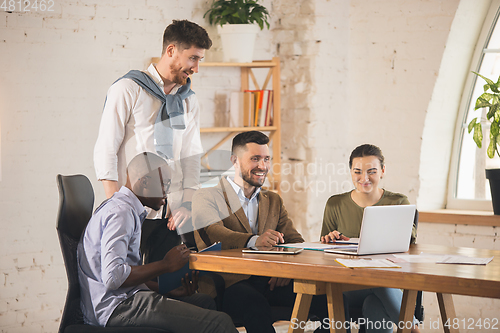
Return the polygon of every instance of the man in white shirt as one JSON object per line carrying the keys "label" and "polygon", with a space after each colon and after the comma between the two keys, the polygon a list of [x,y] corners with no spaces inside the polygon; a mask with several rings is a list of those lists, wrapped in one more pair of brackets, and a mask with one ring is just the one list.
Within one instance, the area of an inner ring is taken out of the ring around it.
{"label": "man in white shirt", "polygon": [[162,274],[177,271],[187,264],[190,252],[184,244],[176,246],[160,260],[150,264],[142,265],[139,248],[142,224],[146,216],[145,206],[157,211],[164,204],[170,183],[171,171],[165,161],[157,155],[145,152],[134,157],[128,167],[126,184],[98,207],[89,222],[77,248],[78,267],[81,295],[81,307],[85,323],[98,326],[119,327],[153,327],[179,333],[198,332],[215,333],[236,332],[230,317],[223,313],[215,311],[215,304],[209,295],[197,293],[197,273],[191,279],[187,274],[182,280],[182,286],[164,295],[158,293],[158,284],[151,280]]}
{"label": "man in white shirt", "polygon": [[[99,133],[94,152],[94,161],[97,177],[103,184],[107,198],[111,197],[125,182],[125,169],[132,158],[142,151],[157,152],[155,145],[155,123],[163,103],[130,78],[123,78],[114,83],[108,91],[100,125]],[[199,128],[200,107],[194,93],[182,101],[181,120],[185,125],[185,129],[172,129],[171,155],[166,158],[174,162],[171,189],[169,196],[169,207],[172,211],[168,224],[170,231],[191,217],[190,207],[192,194],[198,188],[200,167],[199,157],[203,150],[201,144]],[[158,63],[149,65],[147,73],[150,77],[163,91],[165,95],[174,95],[187,84],[189,75],[198,72],[199,62],[204,58],[205,50],[209,49],[212,43],[205,29],[194,23],[186,20],[179,21],[175,20],[164,30],[162,55]],[[149,219],[161,215],[149,214]]]}
{"label": "man in white shirt", "polygon": [[[188,76],[198,72],[198,65],[203,58],[206,50],[210,48],[212,43],[205,29],[194,23],[186,20],[179,21],[175,20],[164,30],[162,56],[157,64],[151,64],[145,73],[151,84],[156,87],[162,98],[175,98],[181,90],[187,89],[191,95],[179,102],[181,110],[176,110],[177,117],[162,121],[166,104],[130,77],[119,79],[109,88],[102,116],[99,133],[94,152],[94,161],[97,177],[103,184],[107,198],[111,197],[125,182],[125,169],[132,158],[140,152],[144,151],[157,153],[168,160],[173,172],[171,190],[168,196],[169,213],[165,207],[158,212],[148,211],[148,219],[144,223],[141,250],[144,255],[145,263],[162,256],[167,249],[162,247],[167,238],[178,238],[175,228],[182,237],[193,229],[190,224],[191,212],[191,199],[194,192],[199,187],[200,157],[203,151],[201,143],[199,127],[200,109],[196,95],[191,92]],[[169,152],[162,154],[158,151],[156,126],[165,123],[171,137],[167,141]],[[168,125],[174,119],[184,124],[184,129],[179,129]]]}

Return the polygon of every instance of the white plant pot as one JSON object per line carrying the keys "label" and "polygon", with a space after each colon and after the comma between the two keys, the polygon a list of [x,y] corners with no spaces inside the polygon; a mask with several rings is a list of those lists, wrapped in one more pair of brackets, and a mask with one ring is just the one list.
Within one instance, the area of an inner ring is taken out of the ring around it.
{"label": "white plant pot", "polygon": [[218,31],[221,36],[223,52],[223,62],[239,62],[241,63],[252,62],[254,47],[256,36],[259,30],[259,26],[256,24],[226,24],[222,26],[218,26]]}

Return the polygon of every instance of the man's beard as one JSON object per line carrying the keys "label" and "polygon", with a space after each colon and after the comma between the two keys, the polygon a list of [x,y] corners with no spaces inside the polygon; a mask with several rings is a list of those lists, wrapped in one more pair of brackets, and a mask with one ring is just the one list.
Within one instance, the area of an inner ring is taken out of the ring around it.
{"label": "man's beard", "polygon": [[[263,177],[263,182],[262,184],[257,181],[252,180],[251,175],[252,177],[252,172],[253,170],[247,172],[245,169],[245,172],[242,172],[242,179],[246,182],[252,186],[257,187],[262,187],[264,182],[267,175]],[[257,170],[265,173],[265,171],[262,171],[257,169]],[[256,170],[255,168],[254,170]]]}
{"label": "man's beard", "polygon": [[172,83],[173,82],[177,84],[184,85],[187,83],[187,77],[184,77],[184,73],[181,69],[183,68],[180,66],[177,68],[173,65],[175,64],[171,64],[170,67],[171,72],[174,76],[173,77]]}

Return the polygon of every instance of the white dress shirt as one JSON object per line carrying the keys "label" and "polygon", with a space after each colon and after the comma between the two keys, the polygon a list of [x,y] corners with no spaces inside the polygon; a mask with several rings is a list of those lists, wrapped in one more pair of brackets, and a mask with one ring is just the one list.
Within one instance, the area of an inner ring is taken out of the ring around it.
{"label": "white dress shirt", "polygon": [[[151,152],[156,153],[154,142],[154,125],[161,105],[160,101],[148,93],[131,79],[126,78],[115,82],[108,90],[99,130],[98,138],[94,150],[94,162],[97,178],[101,180],[108,180],[117,181],[120,188],[126,181],[126,168],[129,162],[138,154],[144,152]],[[199,125],[200,109],[197,97],[193,94],[183,101],[186,129],[182,130],[173,129],[173,160],[169,164],[173,168],[172,183],[170,188],[169,203],[172,210],[178,208],[182,202],[182,190],[186,188],[199,189],[199,176],[200,168],[199,159],[203,151],[201,143]],[[148,74],[163,88],[164,82],[152,63],[148,69]],[[181,86],[177,84],[169,94],[175,94]]]}
{"label": "white dress shirt", "polygon": [[259,194],[262,189],[258,186],[252,195],[250,199],[246,197],[242,188],[234,182],[234,180],[227,176],[228,181],[236,193],[240,201],[241,205],[248,220],[253,234],[254,234],[247,243],[247,247],[254,247],[257,239],[259,237],[258,232],[258,214]]}

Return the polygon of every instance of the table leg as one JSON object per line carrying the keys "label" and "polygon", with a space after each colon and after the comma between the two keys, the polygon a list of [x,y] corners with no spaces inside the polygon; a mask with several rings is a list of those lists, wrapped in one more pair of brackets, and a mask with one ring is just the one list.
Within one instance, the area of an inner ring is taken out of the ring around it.
{"label": "table leg", "polygon": [[346,328],[344,308],[342,288],[341,284],[331,283],[327,283],[326,288],[327,301],[329,318],[330,318],[330,333],[346,333]]}
{"label": "table leg", "polygon": [[459,328],[453,328],[453,320],[456,316],[452,295],[450,294],[437,293],[437,297],[441,315],[444,331],[446,333],[459,333]]}
{"label": "table leg", "polygon": [[[306,323],[308,316],[311,303],[313,295],[307,294],[297,293],[297,294],[292,314],[292,321],[288,329],[288,333],[304,333],[304,328],[300,328],[300,323]],[[295,320],[295,325],[294,323]]]}
{"label": "table leg", "polygon": [[397,332],[400,333],[410,333],[413,326],[413,317],[416,301],[418,291],[412,290],[403,290],[403,297],[402,301]]}

